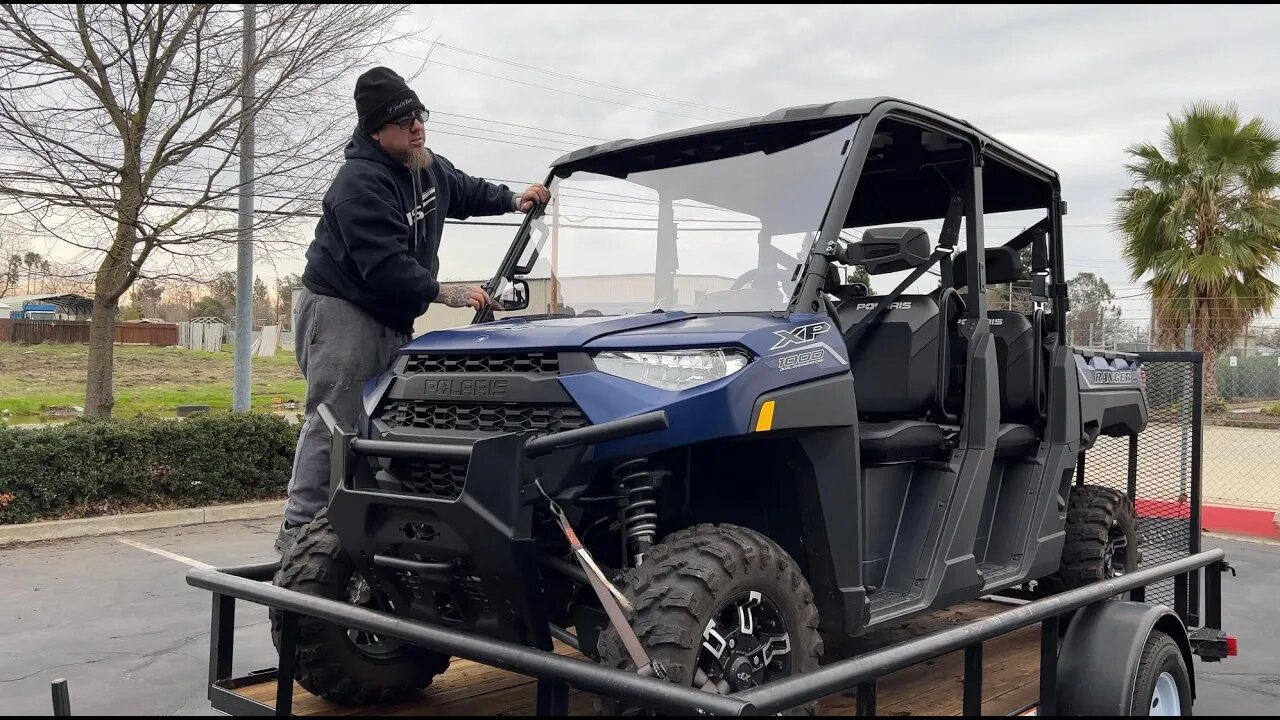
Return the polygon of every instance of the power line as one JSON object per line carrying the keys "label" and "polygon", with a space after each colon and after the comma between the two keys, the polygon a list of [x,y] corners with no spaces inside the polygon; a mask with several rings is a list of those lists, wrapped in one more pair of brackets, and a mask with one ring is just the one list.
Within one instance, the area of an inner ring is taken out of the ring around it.
{"label": "power line", "polygon": [[510,141],[494,138],[490,138],[440,130],[434,130],[434,134],[442,134],[501,143],[511,145],[541,149],[561,153],[567,153],[577,148],[557,148],[540,145]]}
{"label": "power line", "polygon": [[418,42],[429,43],[434,46],[477,57],[554,76],[572,80],[586,84],[640,96],[695,108],[716,111],[741,117],[749,117],[749,113],[714,106],[687,101],[591,80],[544,68],[497,57],[447,44],[442,42],[433,42],[418,38]]}
{"label": "power line", "polygon": [[441,111],[432,111],[432,115],[441,115],[479,121],[508,126],[576,137],[604,142],[608,139],[587,135],[524,125],[495,120],[474,116],[463,115]]}
{"label": "power line", "polygon": [[611,104],[694,120],[704,123],[714,122],[708,119],[685,114],[645,107],[596,96],[583,94],[517,79],[476,70],[433,59],[424,58],[400,51],[392,50],[390,52],[423,62],[450,68],[531,87]]}
{"label": "power line", "polygon": [[[90,199],[68,194],[20,190],[0,186],[0,194],[16,197],[25,197],[43,200],[55,200],[83,205],[92,205],[109,210],[115,205],[111,201]],[[255,209],[255,214],[274,216],[317,218],[323,217],[321,213],[308,211],[283,211],[267,209]],[[521,227],[521,222],[506,222],[445,219],[444,224],[457,225],[511,227]],[[238,213],[237,208],[209,204],[197,209],[201,211]],[[189,209],[190,205],[176,202],[152,201],[146,204],[153,206],[183,209]]]}
{"label": "power line", "polygon": [[486,128],[479,128],[463,124],[449,123],[436,121],[432,123],[432,128],[441,126],[461,128],[471,130],[487,132],[513,137],[551,142],[561,143],[571,146],[565,150],[567,151],[582,147],[580,143],[576,143],[565,140],[560,140],[532,135],[518,133],[514,133]]}
{"label": "power line", "polygon": [[[608,139],[587,135],[512,123],[478,116],[457,114],[443,111],[433,110],[433,114],[472,120],[487,123],[537,131],[546,134],[564,135],[602,142]],[[108,131],[77,128],[71,131],[82,137],[90,137],[120,142],[119,136]],[[506,135],[519,135],[489,128],[458,123],[430,123],[429,127],[443,125],[481,132],[488,132]],[[584,145],[559,138],[547,137],[524,136],[525,138],[569,145],[573,150]],[[345,138],[336,144],[335,150],[340,150],[349,140]],[[27,148],[10,146],[9,149],[17,151],[30,152]],[[174,139],[173,144],[181,144],[182,140]],[[59,152],[70,152],[63,150]]]}
{"label": "power line", "polygon": [[[574,188],[575,192],[579,191],[606,196],[613,199],[598,198],[566,192],[559,193],[561,197],[588,202],[634,204],[653,206],[660,205],[659,201],[583,188]],[[186,187],[174,187],[172,183],[178,183],[178,179],[170,179],[167,184],[157,184],[152,186],[154,192],[205,192],[205,184],[195,180],[186,181]],[[323,197],[306,197],[299,195],[287,195],[258,191],[255,196],[289,202],[320,203]],[[655,217],[642,213],[632,213],[605,207],[564,204],[560,207],[573,207],[590,212],[639,217]],[[710,206],[673,203],[678,207],[696,210],[741,214],[736,211]],[[701,222],[724,223],[729,222],[754,223],[758,221],[747,220],[733,221],[708,218],[681,218],[682,222]],[[506,178],[489,177],[488,180],[506,184],[531,185],[533,181],[523,181]],[[227,195],[235,191],[237,186],[221,188],[215,186],[209,191],[218,195]],[[327,175],[316,174],[291,177],[317,181],[329,179]],[[160,207],[186,207],[157,201],[150,203]],[[1069,268],[1094,267],[1088,264],[1066,263]],[[340,164],[345,160],[323,158],[318,161]],[[11,166],[7,168],[0,168],[23,173],[27,168]],[[1130,298],[1145,297],[1145,295],[1124,296]],[[1019,229],[1020,226],[1007,226],[1008,229]],[[509,141],[490,139],[496,142],[505,143]],[[994,229],[1006,227],[987,225]]]}

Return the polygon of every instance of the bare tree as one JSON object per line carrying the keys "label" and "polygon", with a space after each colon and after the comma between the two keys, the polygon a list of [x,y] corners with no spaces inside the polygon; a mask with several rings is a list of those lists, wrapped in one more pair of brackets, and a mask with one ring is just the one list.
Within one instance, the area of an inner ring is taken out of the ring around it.
{"label": "bare tree", "polygon": [[157,317],[159,305],[166,289],[149,278],[144,278],[135,283],[132,289],[133,304],[139,308],[142,317]]}
{"label": "bare tree", "polygon": [[0,228],[0,298],[6,297],[10,293],[18,290],[23,273],[24,264],[23,259],[26,252],[26,244]]}
{"label": "bare tree", "polygon": [[276,309],[276,322],[291,331],[293,327],[292,320],[293,292],[303,287],[300,276],[292,273],[282,277],[277,277],[275,285]]}
{"label": "bare tree", "polygon": [[121,296],[141,277],[164,280],[211,274],[237,238],[238,145],[247,114],[255,118],[255,239],[279,239],[307,204],[313,207],[353,126],[350,98],[339,80],[361,66],[387,38],[390,26],[409,8],[402,5],[261,5],[256,8],[256,41],[250,67],[255,76],[256,97],[242,104],[240,96],[244,78],[242,10],[240,5],[0,5],[0,151],[17,160],[0,171],[0,196],[7,196],[44,232],[81,249],[96,265],[85,414],[109,417],[113,405],[112,368],[114,325]]}

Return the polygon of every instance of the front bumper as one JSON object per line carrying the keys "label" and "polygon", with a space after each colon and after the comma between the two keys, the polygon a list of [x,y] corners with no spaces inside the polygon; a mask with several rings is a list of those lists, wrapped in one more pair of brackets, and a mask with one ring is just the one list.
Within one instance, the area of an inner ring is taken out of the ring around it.
{"label": "front bumper", "polygon": [[[397,615],[476,632],[496,638],[538,646],[548,641],[548,617],[538,580],[540,552],[532,536],[534,509],[542,499],[535,480],[549,493],[556,493],[587,447],[602,442],[667,428],[667,416],[661,411],[542,436],[529,432],[505,433],[476,440],[471,444],[445,444],[428,440],[370,440],[357,438],[352,430],[338,423],[328,407],[318,410],[331,435],[331,496],[327,515],[344,548],[364,576],[389,600]],[[465,467],[465,478],[455,499],[391,491],[377,477],[377,464],[361,458],[449,463]]]}

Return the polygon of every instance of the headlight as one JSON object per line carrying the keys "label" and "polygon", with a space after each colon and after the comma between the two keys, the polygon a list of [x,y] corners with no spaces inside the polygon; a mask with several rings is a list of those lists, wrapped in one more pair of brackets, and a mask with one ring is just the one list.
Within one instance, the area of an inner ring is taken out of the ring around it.
{"label": "headlight", "polygon": [[678,391],[688,389],[730,376],[745,367],[749,361],[749,355],[741,350],[731,349],[708,349],[704,350],[679,350],[656,352],[604,352],[595,356],[595,364],[600,371],[661,389]]}

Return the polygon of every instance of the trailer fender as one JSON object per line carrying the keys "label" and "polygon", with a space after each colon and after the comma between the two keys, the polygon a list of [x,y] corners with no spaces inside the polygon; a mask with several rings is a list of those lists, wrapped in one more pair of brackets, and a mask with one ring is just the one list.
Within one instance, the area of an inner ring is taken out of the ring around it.
{"label": "trailer fender", "polygon": [[1064,715],[1090,715],[1123,716],[1129,714],[1139,660],[1145,644],[1153,631],[1161,631],[1171,636],[1178,646],[1188,670],[1191,698],[1196,697],[1192,652],[1185,624],[1168,606],[1117,600],[1108,600],[1080,609],[1072,620],[1060,648],[1057,676],[1057,710]]}

